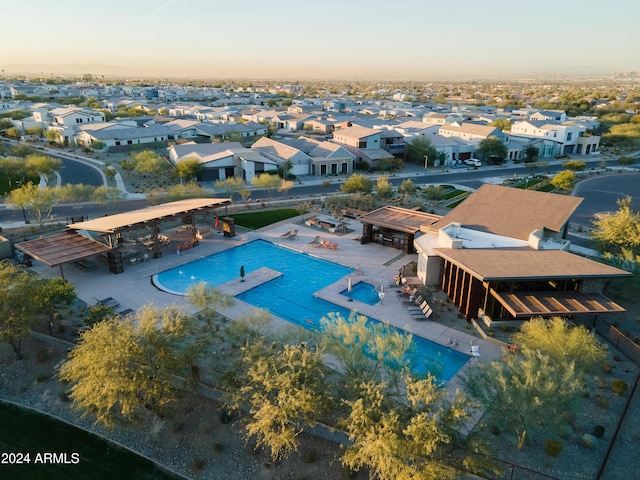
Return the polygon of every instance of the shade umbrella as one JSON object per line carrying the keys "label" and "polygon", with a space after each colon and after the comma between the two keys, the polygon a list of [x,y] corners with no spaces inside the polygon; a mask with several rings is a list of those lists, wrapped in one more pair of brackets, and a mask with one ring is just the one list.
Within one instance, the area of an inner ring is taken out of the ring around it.
{"label": "shade umbrella", "polygon": [[[347,290],[349,294],[352,292],[352,280],[350,276],[348,278],[348,283]],[[352,301],[352,299],[349,295],[349,301]]]}
{"label": "shade umbrella", "polygon": [[220,224],[218,215],[216,215],[215,223],[215,227],[218,228],[220,227]]}

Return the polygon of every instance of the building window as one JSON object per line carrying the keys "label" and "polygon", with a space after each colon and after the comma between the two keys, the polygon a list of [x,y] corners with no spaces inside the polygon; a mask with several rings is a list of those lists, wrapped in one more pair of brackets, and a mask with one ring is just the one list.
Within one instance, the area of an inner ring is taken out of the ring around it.
{"label": "building window", "polygon": [[570,141],[572,138],[572,132],[569,132],[567,135],[567,141]]}

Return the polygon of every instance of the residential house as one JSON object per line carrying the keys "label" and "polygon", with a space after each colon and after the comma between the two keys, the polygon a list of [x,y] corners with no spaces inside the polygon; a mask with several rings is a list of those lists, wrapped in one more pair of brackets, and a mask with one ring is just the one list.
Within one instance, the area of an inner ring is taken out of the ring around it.
{"label": "residential house", "polygon": [[599,153],[599,143],[600,137],[593,135],[585,135],[586,131],[586,127],[582,125],[568,121],[562,124],[556,123],[552,123],[544,121],[523,121],[514,123],[512,126],[511,134],[523,137],[530,137],[543,138],[554,142],[553,152],[549,151],[551,147],[546,146],[544,151],[540,152],[541,157],[561,156],[574,153],[587,155]]}
{"label": "residential house", "polygon": [[445,124],[440,127],[439,134],[446,137],[452,137],[459,138],[474,144],[477,147],[481,141],[490,137],[494,137],[506,144],[508,144],[508,136],[502,132],[499,128],[491,126],[468,123],[457,124],[456,122],[452,124]]}
{"label": "residential house", "polygon": [[430,112],[423,115],[422,122],[429,124],[443,125],[447,124],[458,123],[463,123],[463,116],[458,113],[444,113]]}
{"label": "residential house", "polygon": [[74,135],[75,144],[86,146],[90,145],[93,141],[100,141],[105,143],[107,150],[111,152],[122,151],[128,151],[134,146],[168,141],[169,135],[173,134],[173,130],[163,125],[153,125],[146,127],[138,127],[120,123],[111,123],[101,128],[81,130]]}
{"label": "residential house", "polygon": [[279,167],[287,161],[291,162],[292,168],[291,173],[297,176],[302,175],[309,175],[311,172],[311,158],[298,148],[286,144],[286,143],[265,137],[262,137],[251,146],[252,150],[259,152],[261,156],[269,159],[276,163]]}
{"label": "residential house", "polygon": [[539,110],[534,113],[530,114],[528,118],[533,121],[544,121],[559,122],[561,123],[567,121],[567,116],[565,110]]}
{"label": "residential house", "polygon": [[204,171],[200,180],[205,181],[211,181],[222,180],[232,177],[240,177],[245,178],[242,171],[240,156],[251,151],[244,147],[238,142],[207,143],[202,144],[193,142],[171,145],[168,149],[170,162],[176,165],[181,161],[188,159],[196,159],[204,166]]}
{"label": "residential house", "polygon": [[281,113],[271,118],[271,124],[275,126],[275,128],[279,129],[283,129],[289,131],[295,131],[302,130],[305,121],[313,117],[313,115],[302,113],[304,114],[297,114]]}
{"label": "residential house", "polygon": [[489,184],[485,184],[444,217],[421,227],[422,234],[413,241],[418,254],[417,275],[425,285],[440,287],[467,320],[480,319],[490,326],[498,326],[505,323],[516,325],[532,317],[548,317],[557,315],[567,317],[621,313],[625,310],[601,294],[606,283],[612,279],[630,276],[628,272],[570,253],[570,243],[566,238],[570,216],[581,202],[580,198]]}
{"label": "residential house", "polygon": [[317,176],[345,174],[350,174],[354,172],[356,156],[350,152],[343,146],[327,141],[322,141],[308,137],[302,136],[295,139],[287,138],[281,139],[280,142],[291,147],[296,148],[310,157],[311,161],[311,174]]}
{"label": "residential house", "polygon": [[388,160],[394,158],[392,154],[382,148],[381,145],[382,131],[379,129],[375,129],[358,126],[352,126],[333,131],[333,142],[343,145],[348,151],[355,155],[358,161],[363,161],[371,166],[375,165],[381,160]]}

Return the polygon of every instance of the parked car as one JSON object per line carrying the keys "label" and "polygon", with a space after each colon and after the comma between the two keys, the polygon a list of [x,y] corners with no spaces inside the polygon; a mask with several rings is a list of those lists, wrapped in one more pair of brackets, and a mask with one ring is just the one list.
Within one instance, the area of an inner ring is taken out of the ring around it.
{"label": "parked car", "polygon": [[467,165],[479,167],[481,166],[481,162],[479,159],[471,158],[463,161],[463,163]]}

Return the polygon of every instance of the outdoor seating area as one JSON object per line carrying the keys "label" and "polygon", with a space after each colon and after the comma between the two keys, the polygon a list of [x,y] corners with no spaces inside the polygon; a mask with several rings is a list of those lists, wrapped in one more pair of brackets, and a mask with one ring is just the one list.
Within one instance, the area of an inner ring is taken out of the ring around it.
{"label": "outdoor seating area", "polygon": [[281,235],[280,234],[280,238],[290,240],[294,240],[298,238],[298,229],[293,229],[292,231],[291,227],[289,230]]}
{"label": "outdoor seating area", "polygon": [[89,260],[85,259],[83,259],[73,263],[74,266],[79,269],[85,272],[91,271],[96,269],[97,265],[93,262]]}
{"label": "outdoor seating area", "polygon": [[340,218],[335,222],[327,220],[322,220],[315,216],[311,217],[304,222],[305,225],[310,227],[328,231],[330,233],[347,233],[347,222]]}

